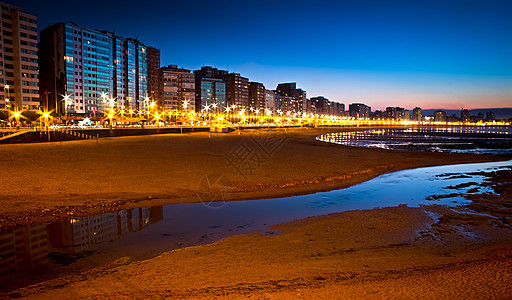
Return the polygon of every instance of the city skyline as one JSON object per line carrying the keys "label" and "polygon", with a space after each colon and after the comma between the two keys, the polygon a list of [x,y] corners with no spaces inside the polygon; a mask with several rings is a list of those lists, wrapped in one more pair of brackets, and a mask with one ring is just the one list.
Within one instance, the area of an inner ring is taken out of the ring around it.
{"label": "city skyline", "polygon": [[253,6],[225,1],[210,3],[192,1],[185,3],[156,2],[149,6],[136,6],[134,1],[129,1],[122,7],[93,0],[87,7],[80,7],[76,4],[59,5],[60,1],[53,1],[54,6],[29,0],[21,0],[14,4],[24,7],[26,11],[37,15],[40,31],[52,23],[72,21],[84,27],[113,30],[124,36],[131,36],[160,49],[162,54],[161,65],[176,64],[192,70],[208,65],[239,73],[270,88],[282,82],[297,82],[297,86],[308,91],[308,97],[324,96],[333,101],[345,103],[364,102],[377,109],[393,106],[453,109],[510,107],[512,91],[512,42],[506,38],[512,27],[512,22],[506,17],[512,5],[503,2],[463,1],[412,3],[400,1],[384,4],[374,1],[343,1],[339,3],[316,3],[312,8],[300,2]]}

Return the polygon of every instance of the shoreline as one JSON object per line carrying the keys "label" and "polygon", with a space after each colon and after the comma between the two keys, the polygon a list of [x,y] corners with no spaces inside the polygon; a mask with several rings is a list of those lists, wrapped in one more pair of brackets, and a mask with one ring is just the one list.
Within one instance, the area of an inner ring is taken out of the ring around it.
{"label": "shoreline", "polygon": [[[44,150],[74,148],[83,153],[96,147],[114,151],[133,145],[147,152],[151,145],[140,147],[144,143],[155,143],[171,153],[176,150],[165,149],[179,143],[178,153],[186,149],[191,159],[200,159],[199,163],[187,166],[188,172],[180,172],[179,168],[175,169],[186,179],[180,181],[185,185],[170,184],[166,181],[139,185],[135,189],[106,193],[112,186],[96,190],[104,193],[90,193],[95,184],[101,185],[104,177],[95,179],[86,191],[71,191],[57,184],[56,191],[50,194],[28,194],[33,187],[24,188],[21,193],[9,193],[3,186],[0,195],[0,202],[10,203],[14,206],[4,205],[0,209],[0,229],[21,225],[50,222],[67,218],[94,215],[130,208],[181,203],[209,202],[211,196],[218,196],[218,190],[208,188],[205,201],[198,197],[204,178],[210,176],[225,175],[230,178],[223,184],[230,189],[222,197],[212,201],[232,201],[277,198],[300,195],[346,188],[385,174],[401,170],[430,166],[497,161],[509,159],[505,156],[470,155],[357,148],[316,141],[314,137],[321,133],[370,129],[369,128],[350,128],[294,129],[280,130],[244,131],[239,135],[230,134],[213,136],[208,133],[193,133],[180,136],[175,135],[113,138],[102,141],[105,145],[96,145],[96,142],[84,141],[59,143],[55,145],[32,146],[29,152],[35,151],[42,156],[52,156]],[[268,160],[260,164],[253,174],[244,179],[237,175],[233,169],[226,166],[226,154],[232,148],[252,142],[257,138],[264,139],[269,137],[277,139],[285,139],[285,141]],[[339,170],[332,166],[333,160],[346,159],[346,155],[356,159],[372,160],[368,163],[340,163]],[[44,175],[36,172],[22,181],[41,186],[45,184]],[[214,166],[204,166],[205,156],[214,156],[216,161]],[[316,156],[333,156],[332,159],[322,157],[312,158],[307,156],[309,151],[322,152]],[[90,177],[96,175],[99,169],[91,168],[88,172],[84,172],[82,176]],[[287,172],[298,172],[302,171],[304,175],[288,178]],[[153,165],[150,172],[162,172],[163,166]],[[202,146],[208,146],[210,151],[221,154],[201,153]],[[140,167],[148,163],[148,159],[139,159],[136,163]],[[127,183],[141,178],[136,174],[127,179]],[[18,151],[24,148],[8,145],[10,151]],[[3,165],[7,172],[16,165],[16,160],[9,166]],[[296,161],[303,166],[294,169],[290,162]],[[167,190],[154,186],[159,183],[167,184]],[[97,159],[102,153],[96,153],[87,160]],[[192,149],[192,143],[198,143],[196,150]],[[276,160],[287,158],[287,162],[283,163]],[[113,169],[112,176],[119,176]],[[117,186],[117,190],[124,188]]]}

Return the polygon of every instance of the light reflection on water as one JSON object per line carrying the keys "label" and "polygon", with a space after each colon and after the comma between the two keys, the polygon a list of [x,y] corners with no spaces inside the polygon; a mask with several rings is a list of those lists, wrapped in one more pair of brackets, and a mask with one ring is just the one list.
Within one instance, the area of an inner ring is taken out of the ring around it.
{"label": "light reflection on water", "polygon": [[[455,190],[446,187],[469,182],[482,183],[484,176],[475,174],[464,176],[459,175],[482,171],[490,172],[499,168],[512,166],[512,161],[432,167],[406,170],[383,175],[363,183],[344,189],[286,198],[228,202],[225,206],[213,209],[201,203],[189,203],[132,209],[90,217],[76,218],[56,223],[19,227],[13,229],[0,231],[0,274],[10,274],[35,269],[39,272],[35,277],[48,272],[64,272],[70,268],[77,268],[104,264],[119,258],[128,256],[134,259],[146,259],[176,248],[210,243],[233,235],[250,233],[258,231],[268,233],[270,225],[307,217],[358,209],[395,206],[402,204],[414,207],[423,204],[440,204],[455,206],[469,203],[462,195],[474,186],[470,186]],[[461,195],[432,201],[425,199],[431,195],[447,195],[455,192]],[[486,188],[479,186],[479,192],[493,192]]]}
{"label": "light reflection on water", "polygon": [[512,154],[512,137],[510,128],[485,128],[469,127],[465,128],[459,127],[414,127],[412,128],[406,128],[374,129],[351,132],[341,132],[319,135],[316,139],[320,141],[350,146],[400,150],[424,151],[439,152],[485,154],[505,155]]}

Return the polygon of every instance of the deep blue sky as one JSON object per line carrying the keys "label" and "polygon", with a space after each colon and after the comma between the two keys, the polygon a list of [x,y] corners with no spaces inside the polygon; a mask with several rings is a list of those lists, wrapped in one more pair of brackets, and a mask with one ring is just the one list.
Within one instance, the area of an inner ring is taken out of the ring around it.
{"label": "deep blue sky", "polygon": [[121,36],[135,36],[145,43],[162,50],[162,64],[175,64],[194,70],[204,65],[211,65],[237,72],[274,89],[278,82],[295,81],[312,96],[323,95],[333,100],[346,103],[364,102],[377,109],[392,106],[442,108],[512,107],[512,1],[474,1],[468,0],[422,1],[418,0],[398,1],[382,0],[366,1],[200,1],[192,0],[170,1],[131,1],[113,2],[96,0],[88,1],[17,0],[10,2],[38,15],[40,29],[52,23],[70,21],[89,28],[115,30]]}

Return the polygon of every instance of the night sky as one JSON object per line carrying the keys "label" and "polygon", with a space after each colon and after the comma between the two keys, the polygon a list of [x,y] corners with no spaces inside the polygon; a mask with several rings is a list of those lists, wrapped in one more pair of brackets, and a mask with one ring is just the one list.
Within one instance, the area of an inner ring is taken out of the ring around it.
{"label": "night sky", "polygon": [[120,36],[137,38],[146,44],[161,49],[162,65],[175,64],[193,70],[207,64],[239,73],[251,80],[264,83],[267,88],[274,89],[279,82],[295,82],[308,92],[308,97],[322,95],[332,100],[345,103],[362,102],[380,110],[388,106],[458,109],[465,108],[512,107],[512,1],[495,1],[491,0],[429,1],[412,0],[404,1],[253,1],[125,1],[119,2],[97,1],[7,0],[37,15],[40,30],[52,23],[71,21],[89,28],[115,30]]}

